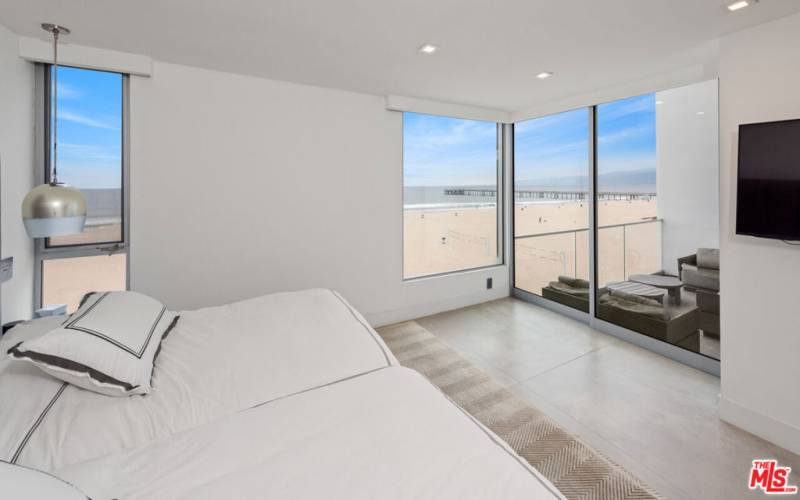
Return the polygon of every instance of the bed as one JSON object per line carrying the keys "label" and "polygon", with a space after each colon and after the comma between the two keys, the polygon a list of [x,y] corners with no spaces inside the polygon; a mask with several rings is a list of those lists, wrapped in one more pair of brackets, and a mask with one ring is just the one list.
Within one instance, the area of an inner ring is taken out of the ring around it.
{"label": "bed", "polygon": [[[144,396],[109,397],[63,383],[26,364],[0,358],[0,459],[50,472],[82,489],[92,498],[390,498],[562,498],[555,488],[490,431],[473,419],[416,372],[401,367],[373,329],[340,295],[328,289],[270,295],[223,306],[183,312],[174,330],[164,341],[153,371],[152,392]],[[32,337],[52,324],[34,322],[0,341],[3,350],[21,337]]]}
{"label": "bed", "polygon": [[422,376],[406,368],[390,367],[255,407],[210,424],[138,448],[57,471],[58,476],[76,485],[94,499],[207,498],[262,498],[307,499],[315,498],[380,499],[556,499],[561,497],[555,488],[499,439],[446,398]]}
{"label": "bed", "polygon": [[[175,328],[163,342],[153,375],[154,392],[144,397],[112,398],[62,383],[30,365],[18,363],[5,357],[0,362],[0,459],[45,470],[49,470],[142,444],[216,419],[263,402],[379,368],[398,364],[389,350],[361,316],[336,291],[318,289],[298,292],[272,294],[228,305],[183,312]],[[1,347],[8,347],[22,336],[34,336],[53,327],[52,321],[36,322],[3,340]]]}

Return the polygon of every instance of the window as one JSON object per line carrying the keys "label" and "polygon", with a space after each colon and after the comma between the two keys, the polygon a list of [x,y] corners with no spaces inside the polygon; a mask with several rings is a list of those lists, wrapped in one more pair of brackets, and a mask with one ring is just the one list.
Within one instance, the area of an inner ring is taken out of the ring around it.
{"label": "window", "polygon": [[[715,359],[720,358],[719,273],[718,264],[697,265],[697,255],[719,247],[718,137],[718,88],[715,80],[601,104],[596,107],[597,237],[596,317]],[[650,312],[661,319],[656,322],[642,319],[619,294],[619,290],[649,299]],[[709,279],[700,282],[699,275]]]}
{"label": "window", "polygon": [[564,311],[563,306],[589,313],[589,323],[603,327],[612,324],[718,360],[720,353],[719,281],[718,98],[718,82],[714,80],[632,97],[518,123],[514,127],[514,288],[517,296]]}
{"label": "window", "polygon": [[[518,289],[548,298],[561,293],[574,283],[571,279],[589,280],[589,200],[588,195],[589,141],[590,130],[588,109],[577,110],[518,123],[514,129],[515,165],[514,188],[514,227],[515,283]],[[588,311],[588,302],[564,300],[565,305]]]}
{"label": "window", "polygon": [[658,219],[658,202],[656,180],[656,115],[655,94],[648,94],[603,104],[597,106],[597,144],[598,287],[602,288],[611,283],[626,282],[631,275],[642,274],[651,274],[660,270],[662,266],[660,232],[662,223]]}
{"label": "window", "polygon": [[502,264],[502,213],[498,186],[502,185],[501,152],[501,128],[495,123],[419,114],[406,112],[404,116],[404,190],[403,215],[404,245],[403,268],[406,279]]}
{"label": "window", "polygon": [[39,115],[37,139],[41,153],[37,175],[37,182],[48,182],[54,146],[50,133],[54,120],[58,120],[58,161],[59,181],[80,189],[87,201],[87,219],[84,231],[79,234],[47,238],[36,242],[37,273],[36,277],[37,305],[67,304],[68,311],[74,311],[84,293],[97,290],[124,290],[127,286],[125,170],[125,104],[127,79],[123,74],[59,66],[57,116],[54,115],[52,103],[53,87],[51,66],[40,66],[37,74]]}

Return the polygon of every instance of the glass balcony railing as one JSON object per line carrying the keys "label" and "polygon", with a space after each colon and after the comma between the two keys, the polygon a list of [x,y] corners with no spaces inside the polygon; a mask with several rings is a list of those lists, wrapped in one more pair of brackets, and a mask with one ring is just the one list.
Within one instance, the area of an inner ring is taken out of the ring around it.
{"label": "glass balcony railing", "polygon": [[[567,276],[589,280],[589,238],[588,228],[577,229],[515,236],[515,287],[539,295],[549,282],[557,280],[559,276]],[[598,228],[598,283],[601,288],[610,282],[625,281],[631,274],[649,274],[661,270],[661,219],[650,219],[630,223],[602,226]]]}

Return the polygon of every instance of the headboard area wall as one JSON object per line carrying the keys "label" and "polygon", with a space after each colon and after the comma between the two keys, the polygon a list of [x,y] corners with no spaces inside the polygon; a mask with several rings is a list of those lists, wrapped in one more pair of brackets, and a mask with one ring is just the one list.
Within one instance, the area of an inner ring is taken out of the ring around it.
{"label": "headboard area wall", "polygon": [[18,37],[0,24],[0,114],[0,216],[2,220],[0,227],[0,256],[5,257],[14,256],[14,279],[2,284],[0,317],[2,322],[31,318],[33,305],[33,242],[26,234],[22,221],[20,208],[23,197],[34,185],[33,157],[34,151],[34,65],[19,58],[18,51]]}
{"label": "headboard area wall", "polygon": [[[402,255],[403,244],[402,113],[388,110],[383,97],[154,62],[152,78],[131,77],[131,288],[157,297],[171,307],[190,308],[223,303],[270,292],[316,287],[336,288],[374,324],[383,324],[508,296],[508,266],[403,282]],[[494,288],[486,290],[486,278],[493,277]]]}

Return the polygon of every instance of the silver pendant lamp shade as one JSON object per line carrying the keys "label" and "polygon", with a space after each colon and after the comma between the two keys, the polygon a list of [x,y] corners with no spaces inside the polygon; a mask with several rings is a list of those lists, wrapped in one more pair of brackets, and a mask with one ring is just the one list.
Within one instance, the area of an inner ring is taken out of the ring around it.
{"label": "silver pendant lamp shade", "polygon": [[58,38],[60,34],[69,34],[70,31],[62,26],[47,23],[42,25],[43,29],[53,34],[54,59],[53,68],[54,75],[53,88],[54,117],[53,122],[53,155],[51,163],[50,183],[38,186],[27,194],[22,203],[22,214],[24,225],[29,236],[33,238],[38,238],[81,233],[84,227],[87,213],[87,205],[83,194],[78,190],[59,182],[57,176],[57,163],[58,145],[57,140]]}

